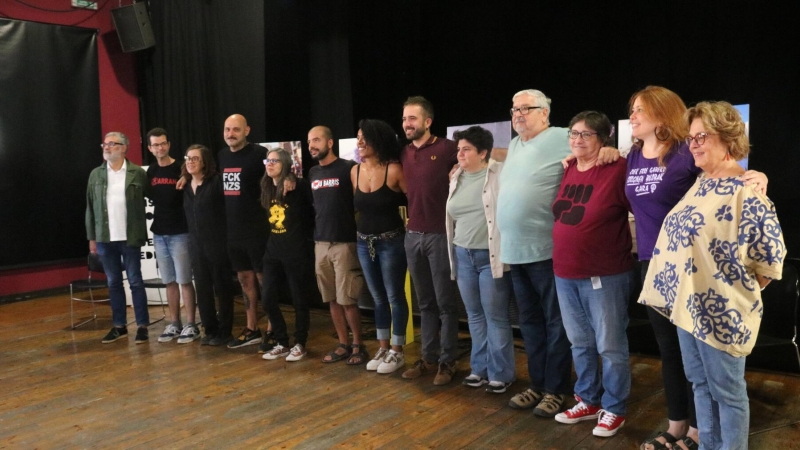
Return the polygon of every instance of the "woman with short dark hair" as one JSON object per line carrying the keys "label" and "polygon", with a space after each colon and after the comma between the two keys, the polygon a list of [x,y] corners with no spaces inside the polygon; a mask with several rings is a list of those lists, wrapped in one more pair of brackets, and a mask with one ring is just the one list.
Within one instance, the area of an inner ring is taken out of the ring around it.
{"label": "woman with short dark hair", "polygon": [[624,192],[626,165],[623,159],[601,166],[597,165],[599,150],[610,142],[614,129],[605,114],[587,110],[577,115],[571,120],[568,131],[570,147],[575,158],[565,170],[557,196],[552,208],[555,219],[553,231],[553,266],[560,310],[571,347],[577,379],[574,389],[577,405],[554,416],[557,422],[569,424],[590,420],[598,421],[593,431],[594,436],[611,437],[624,425],[631,379],[626,328],[628,324],[627,306],[635,279],[628,215],[630,206]]}
{"label": "woman with short dark hair", "polygon": [[486,391],[490,393],[504,393],[515,378],[515,366],[513,348],[513,338],[509,318],[511,280],[508,266],[500,261],[500,234],[495,221],[498,189],[498,180],[503,164],[490,159],[493,140],[491,132],[476,125],[455,133],[453,139],[457,142],[458,154],[458,166],[451,179],[446,209],[447,213],[446,230],[451,268],[451,278],[456,280],[467,312],[472,348],[470,361],[471,373],[461,383],[466,386],[475,387],[487,386]]}

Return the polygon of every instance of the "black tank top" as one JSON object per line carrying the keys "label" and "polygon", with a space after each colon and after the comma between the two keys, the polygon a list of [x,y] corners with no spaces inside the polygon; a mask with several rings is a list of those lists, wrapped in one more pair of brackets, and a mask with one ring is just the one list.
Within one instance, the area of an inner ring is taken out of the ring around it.
{"label": "black tank top", "polygon": [[357,168],[356,190],[354,196],[354,206],[359,213],[357,221],[357,231],[362,234],[373,235],[395,230],[404,227],[398,208],[404,203],[404,193],[391,190],[388,186],[388,164],[387,164],[384,183],[379,189],[369,193],[362,192],[358,186],[358,181],[360,174],[360,163]]}

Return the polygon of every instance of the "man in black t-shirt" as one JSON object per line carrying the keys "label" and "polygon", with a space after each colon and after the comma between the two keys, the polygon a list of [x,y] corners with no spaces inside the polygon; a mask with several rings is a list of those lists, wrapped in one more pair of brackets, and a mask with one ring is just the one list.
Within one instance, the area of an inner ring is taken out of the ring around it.
{"label": "man in black t-shirt", "polygon": [[[361,343],[360,312],[357,304],[365,282],[356,251],[356,227],[353,200],[353,189],[350,172],[354,162],[337,158],[333,151],[333,142],[331,130],[323,125],[311,129],[308,134],[309,153],[320,164],[309,171],[316,215],[315,244],[315,268],[319,289],[324,302],[329,303],[332,320],[339,339],[339,346],[324,357],[322,362],[333,362],[348,358],[348,364],[360,364],[366,362],[368,355],[365,348]],[[347,324],[353,333],[352,348],[348,343]]]}
{"label": "man in black t-shirt", "polygon": [[262,342],[262,334],[257,324],[257,313],[258,285],[261,281],[261,266],[269,231],[266,212],[260,205],[261,186],[260,181],[265,172],[264,163],[266,156],[266,148],[246,141],[251,129],[242,115],[234,114],[227,118],[224,125],[224,138],[229,147],[218,152],[219,171],[222,176],[227,220],[228,240],[228,251],[232,267],[237,273],[245,298],[247,325],[237,338],[229,341],[228,348],[237,348]]}
{"label": "man in black t-shirt", "polygon": [[[156,258],[161,279],[165,285],[170,315],[170,320],[157,342],[168,342],[175,338],[179,344],[192,342],[200,337],[199,329],[195,324],[195,290],[192,281],[192,274],[188,228],[183,208],[183,192],[176,189],[176,185],[181,176],[181,163],[169,155],[170,145],[167,133],[163,128],[153,128],[147,135],[149,149],[156,159],[156,163],[149,166],[147,173],[147,196],[154,204],[154,218],[151,227]],[[185,326],[181,326],[180,306],[181,292],[186,306],[187,322]]]}

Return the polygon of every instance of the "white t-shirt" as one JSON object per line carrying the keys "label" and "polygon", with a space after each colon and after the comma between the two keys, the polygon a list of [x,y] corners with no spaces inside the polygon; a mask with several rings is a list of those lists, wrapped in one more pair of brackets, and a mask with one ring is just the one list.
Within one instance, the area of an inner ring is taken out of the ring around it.
{"label": "white t-shirt", "polygon": [[127,228],[126,230],[127,218],[125,189],[126,171],[127,162],[123,162],[123,164],[118,171],[114,171],[109,163],[107,166],[107,176],[108,182],[106,195],[109,231],[110,241],[127,241]]}

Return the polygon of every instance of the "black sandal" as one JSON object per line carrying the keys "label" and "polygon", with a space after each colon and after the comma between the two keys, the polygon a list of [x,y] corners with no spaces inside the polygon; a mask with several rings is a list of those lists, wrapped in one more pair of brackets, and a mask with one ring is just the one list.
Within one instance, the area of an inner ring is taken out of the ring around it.
{"label": "black sandal", "polygon": [[[691,438],[687,436],[682,441],[685,447],[689,450],[699,450],[699,444],[696,442]],[[673,447],[676,448],[680,448],[678,447]]]}
{"label": "black sandal", "polygon": [[655,436],[643,442],[640,446],[640,450],[645,450],[647,445],[652,445],[654,450],[668,450],[671,448],[677,448],[673,445],[672,447],[668,447],[664,444],[659,441],[655,440],[660,437],[664,438],[667,444],[674,444],[679,440],[666,431],[665,430],[664,432],[660,432]]}
{"label": "black sandal", "polygon": [[363,344],[354,344],[350,347],[354,350],[358,350],[350,355],[346,362],[347,365],[359,365],[365,363],[369,359],[369,355],[367,352],[367,347]]}
{"label": "black sandal", "polygon": [[[322,360],[323,363],[332,363],[340,361],[350,357],[351,353],[351,349],[350,345],[346,344],[339,343],[336,349],[328,352]],[[339,348],[345,349],[345,353],[340,354],[335,352]]]}

